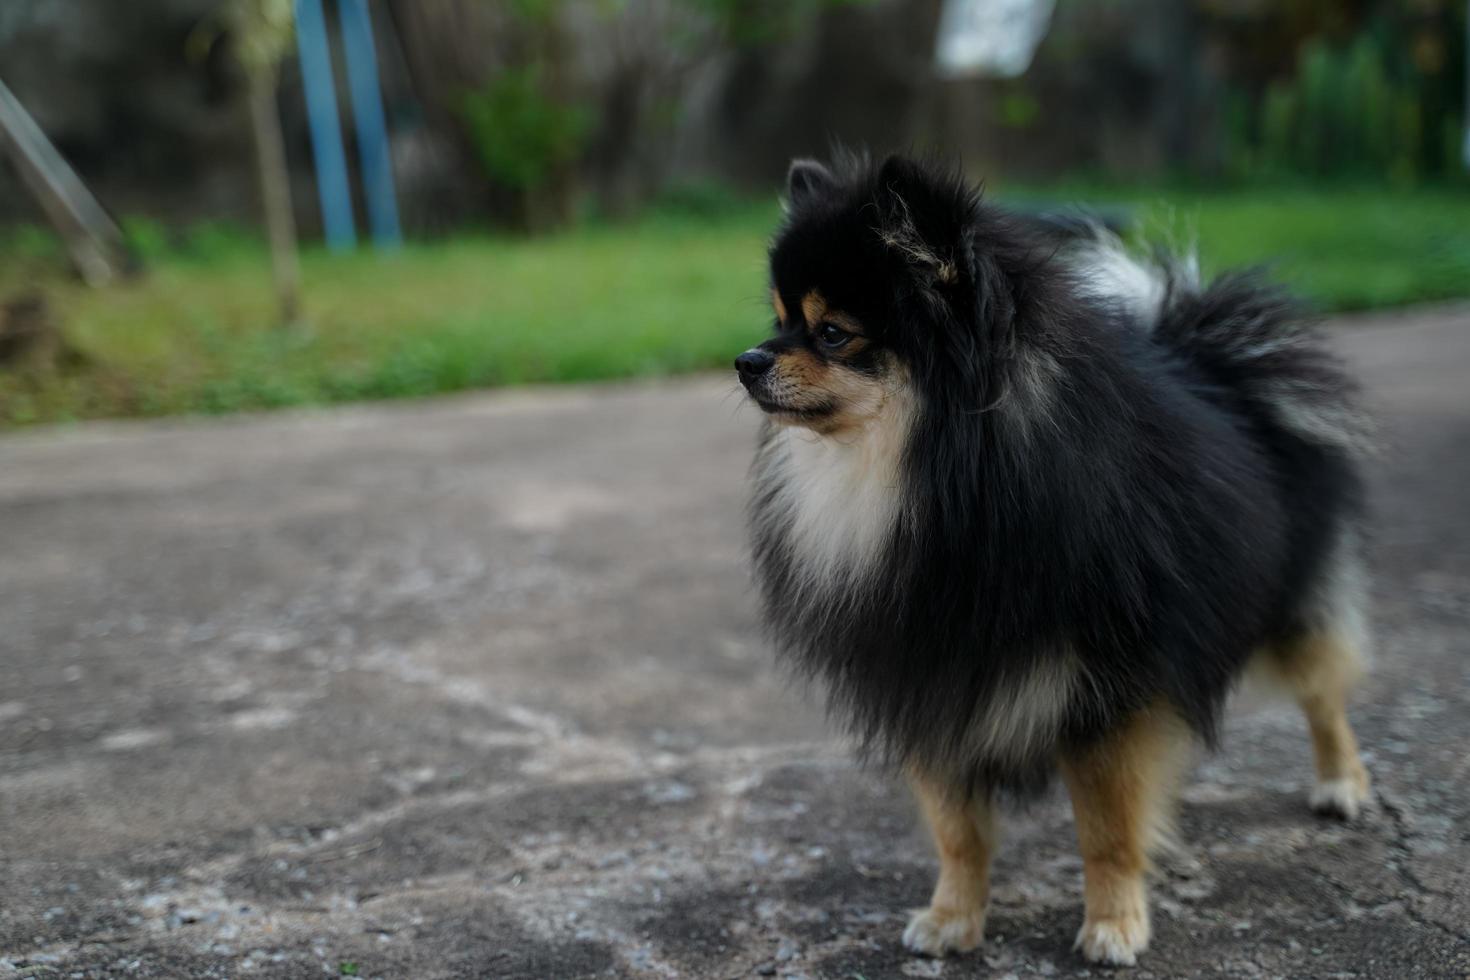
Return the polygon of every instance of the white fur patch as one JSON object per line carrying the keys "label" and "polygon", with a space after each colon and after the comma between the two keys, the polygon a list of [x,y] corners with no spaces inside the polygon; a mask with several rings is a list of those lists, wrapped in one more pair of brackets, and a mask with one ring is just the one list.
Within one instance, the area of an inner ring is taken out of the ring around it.
{"label": "white fur patch", "polygon": [[1038,425],[1059,431],[1064,422],[1055,412],[1056,402],[1055,395],[1064,378],[1062,367],[1051,353],[1037,350],[1024,350],[1014,359],[1010,384],[994,406],[1006,415],[1007,419],[1022,442],[1029,441]]}
{"label": "white fur patch", "polygon": [[[1157,323],[1168,293],[1169,278],[1162,269],[1133,255],[1116,236],[1099,229],[1096,236],[1070,249],[1063,258],[1084,297],[1120,306],[1148,330]],[[1180,273],[1185,284],[1198,287],[1198,260],[1191,255],[1181,261]]]}
{"label": "white fur patch", "polygon": [[[1172,289],[1196,294],[1201,287],[1198,259],[1192,251],[1170,261],[1167,267],[1132,254],[1117,237],[1100,228],[1093,237],[1071,247],[1062,256],[1081,296],[1122,309],[1148,331],[1157,327]],[[1374,450],[1372,427],[1364,415],[1336,391],[1307,378],[1271,375],[1247,382],[1254,396],[1272,407],[1282,425],[1309,440],[1365,454]],[[1238,363],[1249,364],[1290,348],[1313,343],[1311,339],[1284,325],[1272,333],[1243,326],[1237,338],[1229,338],[1227,352]]]}
{"label": "white fur patch", "polygon": [[[1260,394],[1275,411],[1281,424],[1308,440],[1330,446],[1336,446],[1361,455],[1371,455],[1375,450],[1371,424],[1357,408],[1333,392],[1323,392],[1309,383],[1278,377],[1260,388]],[[1250,356],[1262,356],[1268,345],[1263,344],[1249,350]],[[1287,342],[1282,340],[1277,346],[1285,346]]]}
{"label": "white fur patch", "polygon": [[1285,694],[1299,699],[1306,695],[1326,692],[1334,697],[1352,686],[1370,668],[1372,640],[1368,617],[1368,576],[1362,560],[1359,533],[1350,527],[1342,530],[1305,602],[1304,612],[1309,630],[1325,635],[1316,641],[1319,652],[1308,665],[1292,664],[1290,647],[1285,650],[1264,647],[1250,659],[1244,679],[1249,686],[1263,694]]}
{"label": "white fur patch", "polygon": [[1080,678],[1079,666],[1074,657],[1043,659],[1019,679],[998,684],[986,704],[979,709],[967,734],[966,750],[970,758],[990,759],[1023,762],[1052,743]]}
{"label": "white fur patch", "polygon": [[1119,966],[1131,966],[1136,964],[1137,955],[1147,949],[1152,934],[1146,908],[1142,916],[1126,919],[1108,919],[1086,922],[1078,934],[1074,945],[1089,961]]}
{"label": "white fur patch", "polygon": [[829,436],[798,427],[782,427],[774,433],[763,451],[762,480],[775,486],[773,516],[790,520],[789,539],[802,587],[820,590],[850,589],[878,569],[899,512],[902,495],[900,465],[914,413],[910,396],[904,391],[891,392],[888,405],[858,431]]}
{"label": "white fur patch", "polygon": [[1340,533],[1315,593],[1316,613],[1322,627],[1336,631],[1343,639],[1342,645],[1355,660],[1351,669],[1360,674],[1369,666],[1372,646],[1371,633],[1367,615],[1369,599],[1368,576],[1362,556],[1362,545],[1358,532],[1348,528]]}
{"label": "white fur patch", "polygon": [[966,952],[975,948],[984,940],[985,915],[983,911],[970,915],[941,913],[931,907],[913,913],[902,937],[903,945],[911,951],[933,957],[943,957],[952,952]]}
{"label": "white fur patch", "polygon": [[1318,782],[1313,788],[1310,798],[1310,807],[1316,813],[1338,817],[1345,820],[1352,820],[1356,818],[1367,796],[1365,788],[1357,779],[1349,777]]}

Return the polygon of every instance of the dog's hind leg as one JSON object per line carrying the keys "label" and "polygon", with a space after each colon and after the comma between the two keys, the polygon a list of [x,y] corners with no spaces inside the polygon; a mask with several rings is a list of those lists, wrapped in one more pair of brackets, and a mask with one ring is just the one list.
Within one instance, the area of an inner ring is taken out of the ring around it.
{"label": "dog's hind leg", "polygon": [[1151,929],[1145,880],[1151,852],[1170,837],[1174,799],[1193,741],[1188,729],[1175,712],[1160,703],[1141,710],[1100,742],[1064,756],[1060,767],[1071,797],[1084,868],[1085,919],[1075,944],[1090,961],[1131,966],[1150,941]]}
{"label": "dog's hind leg", "polygon": [[1277,644],[1260,656],[1270,677],[1293,693],[1307,719],[1315,758],[1316,782],[1309,801],[1314,812],[1352,820],[1369,796],[1369,777],[1360,760],[1357,742],[1347,717],[1346,707],[1350,691],[1363,672],[1364,656],[1361,646],[1361,631],[1337,625],[1311,629],[1287,642]]}
{"label": "dog's hind leg", "polygon": [[1351,690],[1364,673],[1368,658],[1369,632],[1365,613],[1366,593],[1363,571],[1352,538],[1341,540],[1313,605],[1305,611],[1303,624],[1292,637],[1275,643],[1256,656],[1257,673],[1294,696],[1306,715],[1315,757],[1316,781],[1310,800],[1313,811],[1352,820],[1369,797],[1369,777],[1359,758],[1358,744],[1348,721],[1346,707]]}
{"label": "dog's hind leg", "polygon": [[927,820],[940,860],[940,874],[928,908],[915,911],[903,935],[903,944],[910,950],[932,956],[971,950],[982,942],[989,896],[989,869],[998,834],[994,807],[988,798],[957,794],[948,787],[912,772],[909,781]]}

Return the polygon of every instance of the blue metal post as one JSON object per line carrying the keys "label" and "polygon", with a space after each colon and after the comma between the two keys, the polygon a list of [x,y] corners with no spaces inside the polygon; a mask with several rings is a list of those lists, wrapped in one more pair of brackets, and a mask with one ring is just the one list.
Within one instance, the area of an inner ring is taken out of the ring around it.
{"label": "blue metal post", "polygon": [[320,0],[295,0],[298,53],[302,72],[325,235],[328,246],[334,252],[349,250],[355,246],[356,238],[348,172],[341,133],[327,30]]}
{"label": "blue metal post", "polygon": [[374,242],[379,249],[392,250],[401,246],[401,234],[392,173],[390,151],[382,103],[371,19],[367,0],[338,0],[343,45],[355,119],[358,148]]}

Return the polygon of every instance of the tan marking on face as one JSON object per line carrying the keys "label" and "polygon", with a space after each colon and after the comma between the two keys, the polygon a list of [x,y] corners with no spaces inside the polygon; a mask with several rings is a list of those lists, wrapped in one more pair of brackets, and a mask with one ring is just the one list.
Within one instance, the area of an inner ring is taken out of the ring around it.
{"label": "tan marking on face", "polygon": [[[791,416],[775,416],[779,423],[806,427],[823,434],[834,434],[874,421],[888,400],[893,380],[891,370],[877,377],[850,369],[843,360],[862,351],[868,344],[859,321],[850,315],[831,308],[818,290],[811,290],[801,299],[801,312],[806,330],[813,343],[818,343],[816,334],[825,324],[833,324],[853,335],[846,345],[825,357],[805,347],[779,352],[769,390],[774,399],[797,411]],[[778,294],[773,290],[773,303],[784,326],[788,321],[787,311]],[[834,409],[819,418],[801,418],[800,410]]]}
{"label": "tan marking on face", "polygon": [[802,302],[803,314],[808,332],[814,333],[824,324],[833,324],[855,335],[863,335],[863,326],[854,316],[830,306],[819,291],[814,290],[807,293]]}
{"label": "tan marking on face", "polygon": [[858,319],[843,311],[831,307],[819,291],[814,290],[807,293],[802,299],[802,309],[807,333],[816,340],[823,325],[834,325],[852,335],[852,339],[835,356],[839,359],[859,352],[867,346],[868,341],[864,335],[864,328]]}
{"label": "tan marking on face", "polygon": [[863,326],[855,317],[843,312],[829,309],[826,314],[825,322],[833,324],[859,338],[863,338]]}
{"label": "tan marking on face", "polygon": [[810,331],[825,320],[828,310],[828,306],[826,301],[819,291],[812,290],[802,298],[801,305],[803,316],[808,330]]}
{"label": "tan marking on face", "polygon": [[825,435],[832,435],[864,426],[880,418],[902,380],[896,367],[875,376],[856,371],[838,360],[826,360],[808,349],[799,348],[778,353],[769,390],[775,400],[794,409],[832,409],[821,417],[803,418],[798,415],[776,418],[781,423],[806,427]]}

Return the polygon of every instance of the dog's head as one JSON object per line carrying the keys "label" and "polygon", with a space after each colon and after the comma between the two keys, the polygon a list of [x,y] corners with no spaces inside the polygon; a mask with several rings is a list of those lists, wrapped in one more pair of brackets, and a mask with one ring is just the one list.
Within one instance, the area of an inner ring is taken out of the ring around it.
{"label": "dog's head", "polygon": [[[797,160],[788,173],[786,220],[770,251],[771,301],[775,313],[774,336],[736,358],[736,371],[754,401],[779,424],[803,426],[829,436],[850,431],[882,417],[895,403],[895,395],[911,393],[938,369],[983,373],[986,356],[1008,333],[1014,309],[1013,293],[996,255],[980,240],[989,217],[979,204],[978,193],[957,176],[893,156],[876,167],[865,160],[849,161],[836,173],[813,161]],[[978,398],[984,395],[984,377],[977,375],[970,387]]]}

